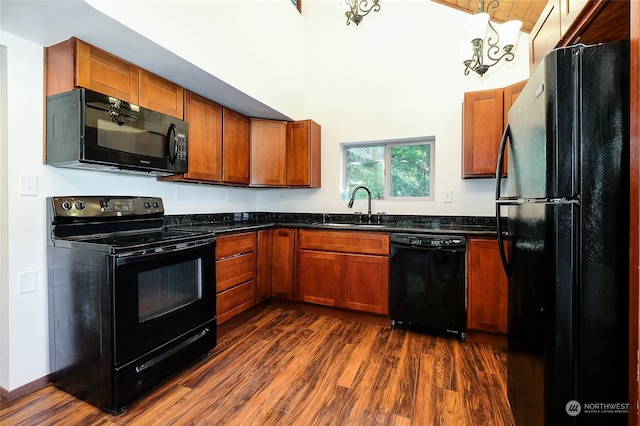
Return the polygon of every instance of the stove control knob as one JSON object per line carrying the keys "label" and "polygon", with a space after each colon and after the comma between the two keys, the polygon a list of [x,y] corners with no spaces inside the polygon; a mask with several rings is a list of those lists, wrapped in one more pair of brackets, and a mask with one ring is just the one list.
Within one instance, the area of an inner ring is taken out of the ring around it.
{"label": "stove control knob", "polygon": [[81,210],[82,210],[86,207],[85,206],[84,202],[80,201],[77,201],[75,204],[76,209]]}
{"label": "stove control knob", "polygon": [[159,208],[159,203],[158,201],[154,201],[153,203],[153,207],[155,208]]}
{"label": "stove control knob", "polygon": [[151,207],[151,202],[147,200],[147,201],[144,202],[144,207],[148,209],[149,208]]}
{"label": "stove control knob", "polygon": [[73,207],[71,203],[72,202],[67,201],[63,201],[61,205],[62,209],[65,210],[69,210]]}

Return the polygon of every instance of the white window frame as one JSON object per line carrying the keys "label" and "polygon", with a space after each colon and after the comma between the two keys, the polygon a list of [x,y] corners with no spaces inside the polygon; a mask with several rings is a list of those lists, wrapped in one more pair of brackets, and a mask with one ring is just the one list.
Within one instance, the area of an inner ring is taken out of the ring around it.
{"label": "white window frame", "polygon": [[[424,201],[431,202],[435,201],[435,136],[424,136],[411,138],[370,141],[352,142],[347,142],[341,143],[341,166],[342,170],[341,177],[341,187],[340,191],[343,200],[347,200],[352,196],[347,191],[347,178],[346,149],[353,147],[384,146],[385,151],[384,158],[384,193],[381,200],[388,201]],[[429,166],[430,182],[430,195],[427,197],[393,197],[390,195],[391,181],[390,166],[391,158],[390,151],[392,146],[419,145],[426,145],[430,145],[430,162]]]}

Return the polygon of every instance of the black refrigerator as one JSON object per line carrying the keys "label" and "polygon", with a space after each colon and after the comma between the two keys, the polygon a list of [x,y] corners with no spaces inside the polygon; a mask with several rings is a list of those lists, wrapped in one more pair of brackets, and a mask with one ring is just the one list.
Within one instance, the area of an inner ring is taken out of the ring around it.
{"label": "black refrigerator", "polygon": [[508,281],[508,316],[507,383],[509,400],[517,425],[627,425],[628,412],[629,242],[629,46],[627,41],[590,46],[578,45],[552,51],[535,71],[511,109],[501,148],[498,169],[507,161],[507,178],[496,173],[496,211],[499,240],[507,239],[507,247],[499,246]]}

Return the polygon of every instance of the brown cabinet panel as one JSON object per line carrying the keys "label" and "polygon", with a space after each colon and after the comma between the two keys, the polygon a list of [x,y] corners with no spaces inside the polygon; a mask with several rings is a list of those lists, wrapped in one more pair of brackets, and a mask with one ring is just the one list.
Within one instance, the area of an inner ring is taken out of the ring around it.
{"label": "brown cabinet panel", "polygon": [[469,238],[468,243],[468,251],[467,255],[468,269],[468,328],[480,331],[499,333],[507,333],[508,295],[508,283],[500,259],[497,241],[493,239]]}
{"label": "brown cabinet panel", "polygon": [[225,258],[216,262],[216,284],[217,292],[222,292],[238,284],[256,278],[256,252],[252,252],[236,256]]}
{"label": "brown cabinet panel", "polygon": [[217,297],[217,324],[220,324],[246,310],[255,305],[256,284],[254,279],[250,281],[242,284],[218,294]]}
{"label": "brown cabinet panel", "polygon": [[506,127],[506,125],[509,121],[508,117],[508,113],[512,105],[513,105],[524,88],[528,80],[527,80],[508,86],[504,88],[504,93],[503,97],[504,101],[504,106],[503,108],[504,112],[503,123],[503,127]]}
{"label": "brown cabinet panel", "polygon": [[301,249],[312,249],[339,252],[351,253],[389,255],[389,235],[385,233],[369,232],[345,231],[305,230],[301,229],[299,235],[300,242],[299,243]]}
{"label": "brown cabinet panel", "polygon": [[251,124],[251,186],[285,187],[286,183],[287,158],[286,153],[287,144],[286,137],[287,123],[284,121],[252,119]]}
{"label": "brown cabinet panel", "polygon": [[76,38],[70,39],[46,48],[45,53],[45,76],[46,94],[50,95],[65,92],[78,87],[82,87],[117,98],[130,103],[139,104],[139,68],[132,64]]}
{"label": "brown cabinet panel", "polygon": [[228,183],[246,185],[250,184],[250,119],[245,116],[227,108],[223,108],[223,182]]}
{"label": "brown cabinet panel", "polygon": [[246,233],[236,234],[219,237],[216,242],[216,259],[220,259],[231,256],[255,251],[256,247],[256,232],[250,232]]}
{"label": "brown cabinet panel", "polygon": [[140,106],[147,108],[151,110],[172,116],[182,120],[184,116],[184,92],[183,88],[163,78],[144,70],[140,70],[139,97]]}
{"label": "brown cabinet panel", "polygon": [[342,269],[342,255],[337,253],[314,251],[300,250],[299,255],[300,270],[299,277],[299,300],[306,302],[330,306],[340,306],[340,288]]}
{"label": "brown cabinet panel", "polygon": [[300,300],[307,302],[339,307],[378,314],[388,314],[389,294],[389,235],[375,232],[310,230],[300,229],[298,232],[300,249],[298,253],[299,261],[298,290]]}
{"label": "brown cabinet panel", "polygon": [[219,237],[216,242],[216,260],[217,318],[219,324],[247,309],[256,303],[256,232],[249,232],[240,234]]}
{"label": "brown cabinet panel", "polygon": [[532,73],[539,63],[541,63],[543,59],[557,44],[561,38],[560,14],[559,7],[559,0],[550,0],[547,5],[543,10],[537,22],[530,33],[530,41],[529,45],[530,55],[530,69]]}
{"label": "brown cabinet panel", "polygon": [[271,257],[272,261],[271,268],[271,296],[290,300],[294,300],[295,259],[296,237],[296,233],[295,229],[289,228],[277,228],[272,230],[272,246]]}
{"label": "brown cabinet panel", "polygon": [[381,314],[388,314],[389,302],[389,261],[388,257],[376,256],[354,255],[344,255],[344,269],[342,279],[342,301],[341,305],[345,308]]}
{"label": "brown cabinet panel", "polygon": [[463,145],[463,178],[486,177],[495,176],[495,172],[499,147],[503,130],[503,118],[504,114],[503,89],[493,89],[484,91],[464,93]]}
{"label": "brown cabinet panel", "polygon": [[271,294],[272,255],[272,229],[257,231],[257,261],[256,284],[256,303],[258,303],[269,298]]}
{"label": "brown cabinet panel", "polygon": [[185,179],[202,180],[214,182],[222,182],[222,106],[215,103],[193,93],[187,91],[185,114],[186,120],[189,124],[188,167],[188,173],[183,174]]}
{"label": "brown cabinet panel", "polygon": [[286,182],[287,186],[306,187],[317,188],[321,187],[321,126],[311,120],[304,120],[300,121],[287,123],[287,146],[286,150],[287,156]]}

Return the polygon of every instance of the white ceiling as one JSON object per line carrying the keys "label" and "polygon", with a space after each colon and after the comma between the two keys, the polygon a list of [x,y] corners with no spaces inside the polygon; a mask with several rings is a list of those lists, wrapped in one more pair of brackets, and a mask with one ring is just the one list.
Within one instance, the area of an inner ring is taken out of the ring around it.
{"label": "white ceiling", "polygon": [[229,85],[100,12],[81,0],[60,1],[56,0],[42,1],[8,0],[0,0],[0,30],[17,36],[43,46],[49,46],[74,36],[167,79],[227,107],[250,117],[254,117],[281,120],[291,120],[288,117]]}

